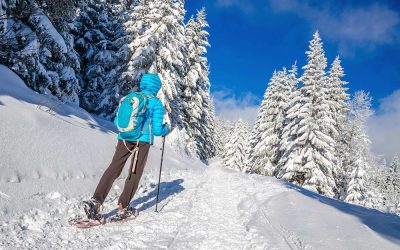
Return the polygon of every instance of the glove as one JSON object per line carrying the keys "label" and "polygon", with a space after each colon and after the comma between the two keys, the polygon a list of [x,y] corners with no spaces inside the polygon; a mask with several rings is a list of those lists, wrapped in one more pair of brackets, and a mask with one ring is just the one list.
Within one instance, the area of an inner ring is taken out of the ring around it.
{"label": "glove", "polygon": [[172,128],[171,124],[166,123],[164,124],[163,125],[163,137],[167,136],[170,132],[171,133],[174,128]]}

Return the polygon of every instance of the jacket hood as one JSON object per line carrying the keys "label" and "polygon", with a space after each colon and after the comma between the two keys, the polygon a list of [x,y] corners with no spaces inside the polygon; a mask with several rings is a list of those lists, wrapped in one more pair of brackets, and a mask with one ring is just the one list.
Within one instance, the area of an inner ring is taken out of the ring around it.
{"label": "jacket hood", "polygon": [[162,84],[158,74],[154,74],[148,73],[142,76],[140,83],[140,91],[145,92],[147,92],[155,96],[156,96],[161,87]]}

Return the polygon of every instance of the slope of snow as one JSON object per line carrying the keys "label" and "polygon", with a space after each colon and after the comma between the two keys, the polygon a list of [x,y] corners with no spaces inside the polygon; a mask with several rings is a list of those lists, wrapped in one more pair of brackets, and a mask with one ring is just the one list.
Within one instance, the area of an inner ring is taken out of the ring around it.
{"label": "slope of snow", "polygon": [[[215,160],[207,167],[200,162],[186,157],[167,146],[162,178],[160,212],[154,213],[160,153],[159,141],[152,147],[140,189],[131,204],[139,209],[140,215],[136,220],[121,224],[112,224],[85,230],[80,230],[67,226],[68,217],[81,213],[80,202],[91,195],[103,171],[110,162],[116,142],[116,136],[111,123],[94,117],[77,107],[68,105],[58,105],[56,100],[39,95],[28,89],[21,80],[5,67],[0,65],[0,249],[57,249],[61,248],[76,249],[243,249],[400,249],[400,218],[395,216],[329,199],[272,178],[254,175],[248,175],[221,168],[221,161]],[[128,168],[116,182],[104,206],[104,213],[113,213]],[[42,111],[55,106],[54,112]]]}

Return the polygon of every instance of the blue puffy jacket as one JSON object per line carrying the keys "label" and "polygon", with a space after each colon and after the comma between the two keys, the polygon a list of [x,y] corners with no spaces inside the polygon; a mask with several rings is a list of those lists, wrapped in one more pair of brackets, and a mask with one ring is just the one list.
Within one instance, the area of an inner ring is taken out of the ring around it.
{"label": "blue puffy jacket", "polygon": [[[140,91],[145,94],[154,96],[148,99],[148,110],[144,121],[145,126],[143,129],[144,134],[140,137],[139,141],[148,143],[153,144],[154,140],[154,136],[165,136],[169,131],[167,124],[163,124],[164,112],[164,108],[160,100],[156,96],[161,87],[161,80],[157,74],[145,74],[142,78],[140,84]],[[119,134],[117,139],[122,140],[121,136]],[[146,125],[149,124],[149,126]]]}

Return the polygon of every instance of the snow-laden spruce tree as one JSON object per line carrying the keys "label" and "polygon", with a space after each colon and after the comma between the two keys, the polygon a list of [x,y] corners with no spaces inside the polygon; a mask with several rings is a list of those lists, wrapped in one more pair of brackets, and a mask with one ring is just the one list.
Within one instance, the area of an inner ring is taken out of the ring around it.
{"label": "snow-laden spruce tree", "polygon": [[400,215],[400,160],[397,154],[395,156],[391,164],[391,168],[393,172],[393,201],[394,207],[393,212],[397,214],[398,215]]}
{"label": "snow-laden spruce tree", "polygon": [[[339,55],[337,56],[333,62],[330,69],[328,78],[327,87],[328,92],[327,96],[330,109],[336,124],[337,130],[339,131],[339,127],[338,123],[343,122],[346,118],[349,112],[349,107],[348,103],[349,99],[349,95],[347,92],[348,88],[344,87],[349,83],[341,79],[345,76]],[[336,140],[337,135],[333,135]]]}
{"label": "snow-laden spruce tree", "polygon": [[125,24],[127,31],[135,37],[129,45],[134,52],[129,61],[127,69],[124,73],[125,78],[133,79],[134,84],[138,84],[143,74],[149,72],[157,72],[160,76],[163,84],[160,97],[165,106],[168,113],[169,119],[174,127],[183,128],[182,95],[182,87],[188,66],[188,59],[186,45],[186,40],[184,22],[184,16],[185,12],[182,0],[141,0],[133,9],[131,7],[130,20]]}
{"label": "snow-laden spruce tree", "polygon": [[209,69],[205,55],[207,51],[206,47],[210,46],[208,42],[208,33],[205,29],[209,27],[206,18],[205,10],[203,7],[197,14],[196,18],[190,18],[186,26],[186,44],[188,52],[188,72],[186,72],[185,81],[182,86],[183,92],[183,106],[184,118],[183,122],[187,132],[195,139],[197,155],[203,160],[207,160],[215,155],[214,126],[214,113],[212,103],[210,96],[210,92]]}
{"label": "snow-laden spruce tree", "polygon": [[377,157],[371,154],[370,156],[371,160],[369,161],[371,167],[366,171],[367,175],[366,185],[367,187],[366,198],[363,204],[364,206],[381,210],[385,211],[386,207],[385,204],[384,195],[386,191],[387,164],[385,158],[381,157]]}
{"label": "snow-laden spruce tree", "polygon": [[231,128],[233,128],[233,124],[229,121],[217,116],[215,118],[215,141],[216,155],[222,158],[225,154],[225,146],[228,141],[229,141],[231,133]]}
{"label": "snow-laden spruce tree", "polygon": [[[254,160],[256,153],[255,149],[256,147],[259,143],[261,139],[262,131],[263,133],[262,128],[266,128],[262,124],[265,119],[265,117],[267,106],[267,98],[268,88],[267,88],[264,94],[264,96],[259,109],[255,123],[251,132],[251,134],[249,144],[248,155],[247,153],[248,159],[246,159],[246,166],[247,172],[261,174],[260,170],[255,163]],[[273,78],[274,80],[276,77],[276,72],[274,72],[273,76],[270,81],[271,82]]]}
{"label": "snow-laden spruce tree", "polygon": [[282,165],[277,174],[278,178],[282,178],[300,185],[308,189],[330,197],[334,196],[336,190],[336,186],[334,178],[335,146],[335,142],[331,136],[335,131],[335,123],[332,113],[329,108],[327,85],[327,79],[325,71],[327,64],[327,60],[322,46],[322,42],[318,32],[315,32],[313,40],[310,41],[309,51],[306,52],[308,59],[307,65],[303,66],[304,72],[301,78],[302,85],[299,90],[299,98],[296,105],[301,104],[290,109],[288,115],[294,124],[290,124],[291,130],[289,134],[294,136],[293,144],[289,152],[284,153],[286,162],[281,162]]}
{"label": "snow-laden spruce tree", "polygon": [[400,173],[400,160],[398,155],[395,155],[393,158],[393,159],[390,165],[390,169],[394,172],[396,173]]}
{"label": "snow-laden spruce tree", "polygon": [[[33,0],[30,1],[24,0],[19,1],[13,0],[1,2],[0,14],[2,18],[0,21],[0,63],[4,64],[9,67],[25,81],[29,87],[41,93],[51,94],[64,102],[79,104],[78,94],[80,90],[79,82],[75,73],[80,68],[79,59],[73,47],[73,40],[66,30],[57,30],[53,25],[48,16],[53,10],[47,12],[42,8],[38,2]],[[65,21],[71,9],[64,9],[65,16],[59,17],[53,17],[53,20],[61,19]],[[63,6],[64,1],[60,1],[60,6]],[[39,1],[43,4],[47,1]]]}
{"label": "snow-laden spruce tree", "polygon": [[[264,119],[265,112],[267,104],[266,97],[268,89],[269,88],[267,88],[264,94],[263,100],[261,102],[260,107],[258,111],[257,117],[250,134],[249,146],[247,155],[249,159],[246,159],[246,169],[248,173],[255,173],[259,174],[259,170],[254,163],[253,159],[255,154],[255,146],[259,143],[261,134],[261,129],[260,129],[262,122]],[[276,77],[276,71],[275,71],[272,78]]]}
{"label": "snow-laden spruce tree", "polygon": [[[268,102],[269,88],[271,87],[267,87],[257,115],[256,121],[253,127],[249,144],[249,149],[248,158],[246,163],[247,165],[246,167],[248,172],[253,173],[261,174],[265,171],[262,171],[264,168],[258,164],[260,162],[263,152],[265,152],[264,148],[261,147],[262,137],[263,134],[267,128],[265,124],[268,106]],[[275,70],[273,75],[268,84],[270,86],[277,81],[277,74]]]}
{"label": "snow-laden spruce tree", "polygon": [[81,106],[90,112],[109,118],[114,117],[120,94],[125,95],[130,86],[124,86],[124,81],[120,78],[131,52],[127,45],[127,35],[123,27],[124,8],[118,8],[118,4],[111,4],[105,0],[89,0],[81,10],[80,15],[76,17],[72,25],[72,32],[75,37],[75,48],[79,52],[81,60],[81,80],[82,90],[80,94]]}
{"label": "snow-laden spruce tree", "polygon": [[223,158],[224,163],[227,168],[233,169],[241,171],[245,171],[246,165],[246,155],[248,144],[249,128],[248,124],[241,119],[235,122],[230,130],[231,132],[230,137],[228,141],[225,145],[225,148]]}
{"label": "snow-laden spruce tree", "polygon": [[366,185],[366,173],[365,169],[367,168],[365,165],[366,163],[360,159],[356,161],[355,161],[352,166],[353,170],[350,174],[349,178],[350,180],[347,187],[347,195],[345,199],[345,201],[350,203],[357,204],[362,204],[366,198],[366,194],[367,190]]}
{"label": "snow-laden spruce tree", "polygon": [[286,69],[281,70],[283,71],[274,72],[264,96],[253,132],[253,138],[251,139],[250,160],[249,158],[250,169],[256,170],[255,172],[265,175],[272,176],[277,163],[280,158],[279,144],[283,129],[285,117],[285,113],[288,107],[289,100],[293,87],[290,82]]}
{"label": "snow-laden spruce tree", "polygon": [[347,147],[345,139],[346,134],[345,127],[346,122],[349,111],[349,104],[348,106],[349,95],[347,92],[348,89],[344,86],[349,84],[341,79],[345,76],[343,68],[342,69],[340,58],[336,57],[332,64],[329,72],[328,83],[328,99],[331,113],[335,122],[335,129],[331,135],[336,142],[335,153],[335,158],[336,162],[334,162],[336,169],[335,174],[336,172],[335,178],[338,190],[338,196],[343,193],[344,188],[344,184],[343,157],[346,153]]}
{"label": "snow-laden spruce tree", "polygon": [[47,16],[56,29],[60,31],[69,31],[69,22],[75,17],[78,6],[80,6],[83,1],[79,0],[56,0],[58,1],[50,0],[36,0],[37,3]]}
{"label": "snow-laden spruce tree", "polygon": [[398,156],[396,155],[392,161],[389,166],[389,170],[387,171],[385,184],[384,195],[385,205],[387,206],[387,210],[392,213],[395,213],[400,215],[400,172],[399,170],[400,166],[400,162]]}
{"label": "snow-laden spruce tree", "polygon": [[346,124],[345,139],[347,147],[343,154],[343,167],[345,179],[345,201],[357,204],[365,204],[368,198],[367,194],[367,190],[372,190],[373,187],[367,187],[368,176],[367,174],[372,167],[371,162],[370,141],[367,132],[366,122],[373,113],[371,109],[371,97],[366,93],[362,91],[357,91],[350,103],[350,114],[349,119]]}
{"label": "snow-laden spruce tree", "polygon": [[297,114],[299,113],[299,110],[302,106],[302,99],[300,98],[299,85],[298,87],[299,80],[297,77],[298,67],[296,62],[292,67],[292,68],[289,72],[289,84],[291,87],[291,91],[285,112],[285,117],[278,147],[280,154],[280,158],[278,162],[274,172],[274,176],[278,176],[279,171],[291,157],[294,157],[294,154],[291,154],[293,145],[294,144],[295,134],[293,133],[298,122]]}

